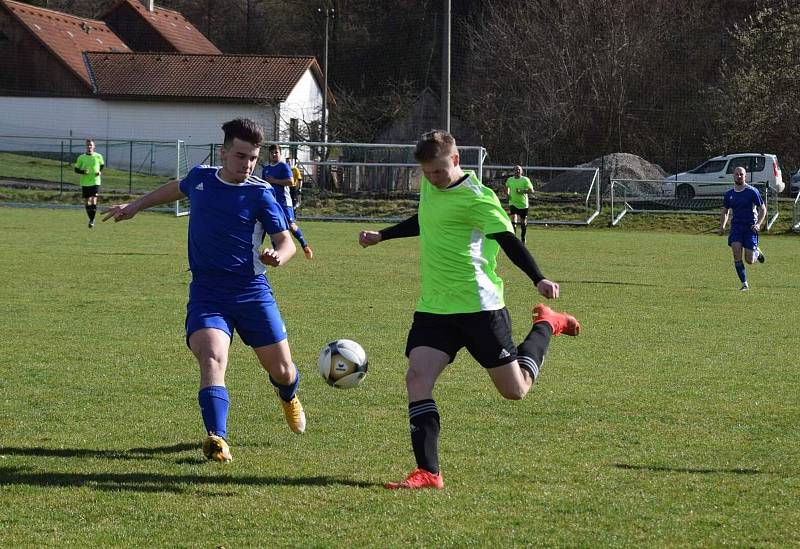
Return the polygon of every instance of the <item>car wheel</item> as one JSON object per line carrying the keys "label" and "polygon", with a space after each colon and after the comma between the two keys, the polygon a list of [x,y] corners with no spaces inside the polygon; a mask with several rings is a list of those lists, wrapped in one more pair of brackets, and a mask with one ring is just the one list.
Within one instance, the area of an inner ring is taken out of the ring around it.
{"label": "car wheel", "polygon": [[676,196],[681,199],[690,199],[694,198],[695,194],[695,190],[692,186],[687,184],[684,184],[679,186],[676,190]]}

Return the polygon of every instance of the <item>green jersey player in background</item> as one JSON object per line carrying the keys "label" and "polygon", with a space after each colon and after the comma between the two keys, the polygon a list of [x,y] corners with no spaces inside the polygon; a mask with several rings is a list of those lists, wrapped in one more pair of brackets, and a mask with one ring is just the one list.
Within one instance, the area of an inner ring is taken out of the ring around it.
{"label": "green jersey player in background", "polygon": [[101,182],[101,174],[105,166],[103,156],[99,153],[95,151],[95,144],[93,139],[86,139],[86,152],[78,156],[74,165],[74,172],[80,174],[79,180],[83,197],[85,201],[85,207],[89,220],[88,227],[93,229],[97,208],[97,198]]}
{"label": "green jersey player in background", "polygon": [[523,244],[526,243],[527,221],[529,206],[529,196],[532,196],[534,192],[533,186],[529,178],[523,175],[523,170],[521,166],[517,165],[514,170],[514,176],[510,177],[506,180],[506,187],[508,199],[510,216],[515,233],[516,235],[516,227],[520,226],[520,238]]}
{"label": "green jersey player in background", "polygon": [[453,136],[443,130],[434,130],[423,135],[414,151],[423,173],[418,213],[405,221],[380,231],[360,231],[359,242],[364,248],[392,238],[420,236],[421,293],[407,340],[408,368],[406,378],[411,439],[417,467],[405,480],[384,485],[391,489],[444,488],[438,454],[440,418],[433,391],[437,379],[464,346],[485,369],[500,394],[511,401],[525,397],[538,376],[552,335],[578,335],[581,326],[573,316],[554,311],[542,303],[533,308],[533,327],[518,347],[513,343],[511,321],[503,298],[503,281],[496,273],[496,257],[500,248],[531,279],[542,296],[553,299],[559,297],[559,285],[543,276],[533,258],[515,234],[509,218],[494,192],[480,182],[474,174],[461,169],[459,153]]}

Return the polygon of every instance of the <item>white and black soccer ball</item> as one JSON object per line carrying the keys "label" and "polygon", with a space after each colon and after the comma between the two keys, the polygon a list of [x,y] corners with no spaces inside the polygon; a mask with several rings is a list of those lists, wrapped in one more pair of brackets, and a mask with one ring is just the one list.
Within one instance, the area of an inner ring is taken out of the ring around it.
{"label": "white and black soccer ball", "polygon": [[344,389],[357,387],[366,375],[368,367],[368,361],[366,353],[362,346],[356,342],[348,339],[339,339],[325,345],[320,353],[318,363],[320,373],[323,379],[331,386]]}

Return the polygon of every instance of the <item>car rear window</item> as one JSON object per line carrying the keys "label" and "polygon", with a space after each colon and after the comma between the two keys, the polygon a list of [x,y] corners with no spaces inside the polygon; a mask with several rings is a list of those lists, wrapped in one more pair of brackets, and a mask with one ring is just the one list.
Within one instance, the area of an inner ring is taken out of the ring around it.
{"label": "car rear window", "polygon": [[726,171],[729,174],[733,173],[736,168],[743,167],[748,173],[764,171],[766,156],[746,156],[744,157],[738,157],[731,160]]}
{"label": "car rear window", "polygon": [[722,171],[724,168],[727,160],[712,160],[704,163],[694,169],[689,171],[688,173],[697,174],[713,173]]}

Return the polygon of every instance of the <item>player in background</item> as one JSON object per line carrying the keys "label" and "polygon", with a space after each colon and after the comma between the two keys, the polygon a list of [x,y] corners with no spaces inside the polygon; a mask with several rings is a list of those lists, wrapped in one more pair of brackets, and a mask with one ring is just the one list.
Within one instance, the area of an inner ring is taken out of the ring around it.
{"label": "player in background", "polygon": [[95,144],[92,138],[85,140],[86,152],[78,156],[74,165],[74,172],[80,174],[79,182],[81,187],[82,196],[85,200],[85,208],[89,220],[88,227],[93,229],[97,208],[97,198],[101,181],[101,174],[105,166],[103,156],[99,153],[95,151]]}
{"label": "player in background", "polygon": [[514,169],[514,176],[510,177],[506,180],[506,188],[508,197],[510,216],[514,232],[516,235],[516,227],[520,226],[520,238],[523,244],[526,243],[527,220],[529,205],[529,196],[533,195],[534,189],[529,178],[523,175],[523,170],[521,166],[517,165]]}
{"label": "player in background", "polygon": [[303,178],[302,173],[297,165],[297,160],[292,158],[290,165],[293,183],[290,189],[290,196],[292,200],[293,206],[295,212],[301,207],[302,194]]}
{"label": "player in background", "polygon": [[724,194],[723,205],[720,220],[719,234],[723,235],[730,213],[732,212],[728,243],[732,251],[735,270],[742,284],[740,290],[745,291],[749,290],[745,265],[743,260],[752,265],[755,260],[761,263],[765,263],[765,256],[758,246],[759,234],[760,229],[766,219],[767,209],[758,190],[752,186],[746,183],[746,170],[742,167],[737,167],[734,172],[734,187]]}
{"label": "player in background", "polygon": [[384,485],[391,489],[444,488],[438,453],[440,417],[433,393],[436,380],[464,346],[487,372],[497,390],[505,399],[518,400],[524,398],[538,377],[551,337],[558,334],[578,335],[581,326],[573,316],[554,311],[542,303],[533,307],[532,329],[518,347],[513,343],[511,321],[503,298],[503,280],[495,273],[497,252],[501,248],[516,266],[526,273],[542,296],[553,299],[559,297],[559,285],[543,276],[532,256],[514,233],[510,220],[495,193],[479,181],[473,172],[462,170],[455,140],[447,131],[435,130],[422,135],[414,153],[423,173],[418,213],[398,224],[379,231],[360,231],[359,242],[365,248],[393,238],[420,236],[421,296],[418,301],[406,345],[408,364],[406,379],[411,440],[417,467],[405,480]]}
{"label": "player in background", "polygon": [[[266,266],[279,267],[291,259],[296,249],[288,230],[285,216],[269,185],[251,174],[257,165],[263,133],[256,123],[247,119],[236,119],[223,124],[224,142],[220,152],[222,167],[199,166],[192,169],[182,181],[174,180],[130,203],[111,206],[102,219],[116,222],[131,219],[142,209],[188,197],[192,202],[188,230],[188,258],[192,274],[186,318],[186,342],[199,363],[200,377],[198,400],[207,436],[202,449],[208,459],[225,462],[232,459],[227,439],[227,418],[230,398],[224,381],[234,329],[245,344],[252,348],[278,394],[285,418],[292,431],[302,433],[305,429],[305,414],[296,393],[300,379],[299,372],[292,360],[286,329],[265,273]],[[258,251],[267,234],[273,247]]]}
{"label": "player in background", "polygon": [[313,251],[305,239],[303,234],[296,222],[290,190],[293,184],[292,171],[288,164],[281,159],[281,148],[276,144],[271,144],[268,149],[268,155],[269,163],[262,168],[262,179],[274,186],[277,200],[284,210],[291,232],[300,244],[307,259],[313,259]]}

